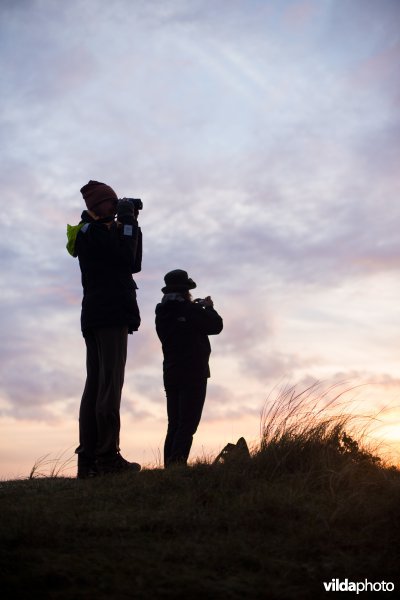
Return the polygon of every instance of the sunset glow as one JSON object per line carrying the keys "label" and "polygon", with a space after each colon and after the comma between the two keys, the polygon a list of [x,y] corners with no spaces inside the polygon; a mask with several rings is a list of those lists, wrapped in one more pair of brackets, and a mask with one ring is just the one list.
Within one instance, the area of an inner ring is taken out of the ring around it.
{"label": "sunset glow", "polygon": [[[211,295],[224,321],[224,332],[212,339],[211,378],[203,417],[190,458],[215,455],[226,443],[244,435],[251,444],[259,440],[261,410],[284,386],[297,385],[301,390],[319,380],[324,390],[339,384],[354,413],[375,417],[370,434],[400,463],[399,271],[400,267],[399,205],[400,3],[396,0],[351,0],[342,3],[325,0],[226,0],[82,1],[27,0],[1,3],[2,131],[1,303],[0,478],[26,476],[39,457],[72,456],[78,441],[78,409],[85,378],[85,348],[79,325],[81,294],[79,264],[66,251],[66,224],[77,224],[84,206],[79,190],[89,179],[105,181],[121,196],[142,197],[144,208],[139,217],[144,237],[143,270],[136,278],[143,325],[130,337],[122,409],[122,454],[149,466],[158,465],[166,428],[161,349],[154,327],[154,309],[161,296],[164,274],[173,268],[185,269],[198,285],[196,296]],[[74,461],[65,472],[75,474]]]}

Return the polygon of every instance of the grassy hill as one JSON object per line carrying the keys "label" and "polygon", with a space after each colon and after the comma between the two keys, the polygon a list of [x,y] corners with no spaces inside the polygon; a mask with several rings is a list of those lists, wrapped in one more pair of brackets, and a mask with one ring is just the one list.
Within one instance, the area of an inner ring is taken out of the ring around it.
{"label": "grassy hill", "polygon": [[400,540],[400,470],[386,465],[346,431],[349,425],[345,418],[298,417],[300,405],[293,394],[286,405],[286,417],[278,422],[276,409],[266,415],[262,440],[250,458],[237,456],[215,465],[199,463],[187,468],[143,470],[140,474],[110,476],[84,481],[62,477],[7,481],[0,484],[1,589],[3,598],[105,599],[140,598],[309,599],[329,596],[322,583],[335,579],[362,582],[392,582],[399,590]]}

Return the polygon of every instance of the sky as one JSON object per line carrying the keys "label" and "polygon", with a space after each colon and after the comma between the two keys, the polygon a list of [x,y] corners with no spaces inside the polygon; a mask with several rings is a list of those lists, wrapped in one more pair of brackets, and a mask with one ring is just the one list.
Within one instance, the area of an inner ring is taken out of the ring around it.
{"label": "sky", "polygon": [[144,207],[139,216],[144,238],[143,269],[136,277],[142,325],[130,338],[122,405],[121,453],[148,466],[159,464],[166,427],[161,348],[154,327],[154,313],[166,271],[182,267],[197,283],[196,296],[211,295],[224,321],[224,332],[212,338],[211,375],[203,418],[192,449],[192,458],[210,457],[242,435],[255,445],[260,437],[260,412],[289,385],[300,391],[317,382],[316,395],[340,389],[350,411],[373,417],[373,437],[400,454],[399,274],[400,34],[400,2],[396,0],[139,0],[1,0],[0,13],[2,214],[0,244],[1,276],[0,403],[0,478],[27,476],[34,464],[63,464],[64,474],[75,472],[74,450],[78,443],[78,410],[85,379],[85,344],[80,332],[81,283],[78,262],[66,252],[66,224],[78,224],[84,205],[79,190],[90,178],[108,183],[121,196],[141,197]]}

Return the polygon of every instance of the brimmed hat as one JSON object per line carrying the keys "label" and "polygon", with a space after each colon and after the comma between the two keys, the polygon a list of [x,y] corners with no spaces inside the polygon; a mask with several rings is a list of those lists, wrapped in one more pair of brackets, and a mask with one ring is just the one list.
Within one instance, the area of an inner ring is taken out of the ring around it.
{"label": "brimmed hat", "polygon": [[110,199],[116,201],[119,199],[113,189],[109,186],[103,183],[94,180],[90,180],[87,184],[82,187],[80,191],[82,195],[88,209],[91,210],[97,205],[106,200]]}
{"label": "brimmed hat", "polygon": [[188,277],[188,273],[183,270],[177,269],[169,272],[165,275],[164,280],[166,285],[160,290],[165,294],[175,292],[185,291],[196,288],[196,283],[192,279]]}

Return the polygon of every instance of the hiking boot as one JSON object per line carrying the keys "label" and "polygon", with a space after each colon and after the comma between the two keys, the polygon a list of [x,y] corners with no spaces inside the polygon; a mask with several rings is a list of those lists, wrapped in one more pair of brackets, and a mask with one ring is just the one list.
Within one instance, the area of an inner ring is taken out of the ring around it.
{"label": "hiking boot", "polygon": [[97,465],[94,458],[89,458],[83,455],[78,454],[78,463],[77,478],[82,479],[92,478],[98,475]]}
{"label": "hiking boot", "polygon": [[139,472],[141,469],[141,465],[134,462],[130,462],[123,458],[119,452],[114,455],[110,456],[99,457],[96,462],[97,469],[99,474],[103,475],[110,474],[128,472]]}

